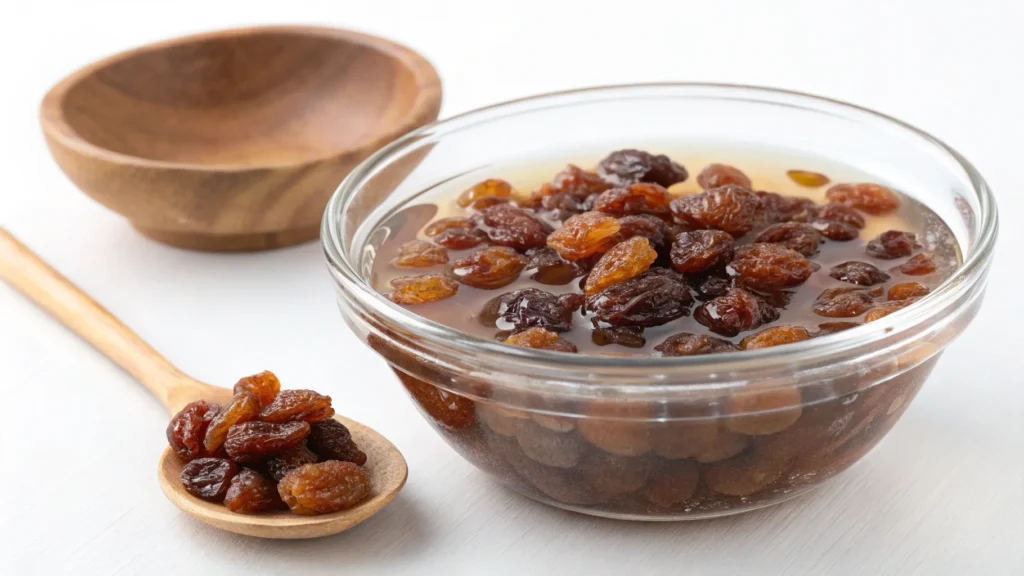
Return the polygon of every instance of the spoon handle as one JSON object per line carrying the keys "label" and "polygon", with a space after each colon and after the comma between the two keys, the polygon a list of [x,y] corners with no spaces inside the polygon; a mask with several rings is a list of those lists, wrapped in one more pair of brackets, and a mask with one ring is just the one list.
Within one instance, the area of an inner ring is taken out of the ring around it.
{"label": "spoon handle", "polygon": [[0,226],[0,277],[52,315],[120,366],[150,390],[154,396],[170,409],[179,403],[182,396],[192,396],[193,388],[205,386],[193,380],[181,372],[109,312],[17,240]]}

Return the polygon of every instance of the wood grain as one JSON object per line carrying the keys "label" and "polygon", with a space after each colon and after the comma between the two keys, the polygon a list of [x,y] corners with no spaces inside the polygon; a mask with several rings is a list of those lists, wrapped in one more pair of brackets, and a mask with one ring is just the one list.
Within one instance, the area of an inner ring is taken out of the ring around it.
{"label": "wood grain", "polygon": [[431,64],[410,49],[380,38],[340,29],[280,26],[222,31],[166,41],[118,54],[77,71],[52,88],[41,104],[41,123],[49,149],[60,167],[81,190],[105,206],[127,217],[138,230],[157,241],[197,250],[260,250],[316,239],[320,217],[330,195],[353,167],[394,138],[436,119],[441,104],[441,84]]}

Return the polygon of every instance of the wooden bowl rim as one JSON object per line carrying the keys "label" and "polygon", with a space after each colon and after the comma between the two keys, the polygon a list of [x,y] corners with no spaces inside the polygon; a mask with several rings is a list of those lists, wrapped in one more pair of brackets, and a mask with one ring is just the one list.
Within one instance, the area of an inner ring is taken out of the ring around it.
{"label": "wooden bowl rim", "polygon": [[[160,41],[120,52],[84,66],[62,79],[45,96],[40,107],[40,121],[45,134],[80,154],[112,163],[138,167],[206,172],[247,172],[255,170],[297,168],[365,151],[373,151],[417,127],[435,120],[442,96],[441,82],[436,70],[426,58],[410,48],[381,37],[346,29],[303,25],[267,25],[204,32]],[[100,146],[84,138],[66,121],[62,106],[68,91],[83,79],[111,65],[135,56],[211,39],[227,38],[268,33],[281,33],[328,38],[362,45],[386,55],[403,64],[414,76],[418,91],[411,107],[397,124],[355,146],[291,162],[251,164],[230,163],[220,164],[204,164],[158,160],[114,151]]]}

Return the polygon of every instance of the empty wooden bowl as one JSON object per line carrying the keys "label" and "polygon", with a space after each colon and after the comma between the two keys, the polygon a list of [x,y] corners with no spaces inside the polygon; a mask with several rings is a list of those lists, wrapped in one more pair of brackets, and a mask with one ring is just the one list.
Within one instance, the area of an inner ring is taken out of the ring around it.
{"label": "empty wooden bowl", "polygon": [[156,240],[181,247],[204,250],[260,250],[315,239],[327,199],[350,170],[377,149],[406,132],[437,119],[441,100],[440,80],[430,63],[414,51],[384,39],[345,30],[309,27],[277,26],[214,32],[167,41],[115,55],[76,72],[56,85],[43,100],[40,119],[51,153],[66,175],[90,197],[128,218],[139,231]]}

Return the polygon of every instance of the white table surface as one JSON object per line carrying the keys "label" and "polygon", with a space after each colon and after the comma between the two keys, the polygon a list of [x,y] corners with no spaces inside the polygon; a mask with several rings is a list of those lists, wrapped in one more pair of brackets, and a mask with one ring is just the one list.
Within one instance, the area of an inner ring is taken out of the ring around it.
{"label": "white table surface", "polygon": [[[1024,378],[1021,374],[1024,265],[1024,112],[1022,3],[1012,0],[623,2],[603,7],[596,0],[573,7],[556,2],[328,1],[38,2],[6,3],[0,15],[0,221],[106,306],[185,371],[210,382],[228,385],[241,375],[272,368],[289,387],[312,387],[335,396],[340,411],[377,428],[406,453],[410,482],[395,503],[357,529],[335,537],[305,542],[262,541],[220,532],[185,517],[164,498],[155,481],[156,461],[163,447],[166,413],[139,384],[9,288],[0,284],[0,574],[134,574],[339,573],[398,574],[538,573],[847,574],[1024,574]],[[709,522],[662,524],[623,523],[563,513],[499,488],[451,451],[417,414],[381,360],[367,352],[339,320],[317,244],[260,254],[213,255],[171,249],[141,238],[118,217],[78,193],[49,158],[37,122],[38,105],[45,91],[64,75],[99,57],[157,39],[216,28],[275,21],[345,26],[390,36],[423,52],[438,68],[445,84],[444,116],[527,94],[588,85],[640,81],[695,80],[755,83],[813,92],[872,107],[922,127],[957,147],[979,167],[997,193],[1004,223],[985,305],[975,322],[947,352],[925,388],[892,433],[866,460],[818,492],[767,510]]]}

